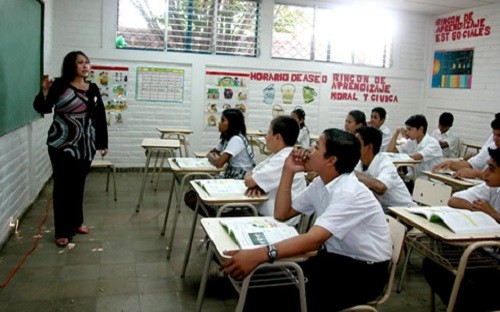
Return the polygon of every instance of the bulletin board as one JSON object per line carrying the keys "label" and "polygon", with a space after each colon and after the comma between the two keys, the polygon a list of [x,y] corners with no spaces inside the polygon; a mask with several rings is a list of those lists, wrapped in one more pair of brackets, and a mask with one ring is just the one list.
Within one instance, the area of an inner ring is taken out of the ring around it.
{"label": "bulletin board", "polygon": [[44,5],[42,1],[30,0],[0,0],[0,83],[0,136],[26,125],[40,116],[33,110],[33,99],[40,89],[40,83],[43,71],[43,27]]}

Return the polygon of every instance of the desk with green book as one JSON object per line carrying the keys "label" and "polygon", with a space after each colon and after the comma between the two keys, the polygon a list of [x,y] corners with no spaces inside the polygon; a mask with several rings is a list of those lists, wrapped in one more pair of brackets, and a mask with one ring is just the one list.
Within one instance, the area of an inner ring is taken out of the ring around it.
{"label": "desk with green book", "polygon": [[197,194],[197,202],[191,228],[190,235],[187,246],[181,276],[184,277],[190,255],[192,243],[196,226],[198,214],[201,208],[206,211],[206,206],[211,206],[220,211],[224,206],[243,204],[241,205],[262,203],[270,199],[266,194],[259,197],[249,197],[244,194],[246,190],[243,180],[229,179],[214,179],[212,180],[191,180],[190,183]]}
{"label": "desk with green book", "polygon": [[167,223],[172,201],[173,194],[177,185],[176,200],[176,205],[173,222],[167,247],[167,259],[169,259],[171,254],[178,218],[180,211],[181,203],[183,196],[183,192],[188,181],[194,178],[201,178],[203,177],[211,179],[223,170],[223,168],[217,168],[211,164],[209,162],[207,158],[186,158],[180,157],[176,158],[166,158],[173,174],[172,182],[171,182],[167,205],[161,235],[165,234]]}
{"label": "desk with green book", "polygon": [[464,275],[465,270],[490,267],[500,267],[500,260],[494,256],[487,253],[484,248],[500,248],[500,228],[481,231],[463,231],[454,232],[441,223],[429,221],[426,217],[410,212],[407,207],[390,207],[389,210],[403,223],[416,228],[421,231],[424,235],[407,235],[406,244],[431,260],[447,269],[455,275],[455,280],[447,309],[447,311],[453,311],[460,285]]}
{"label": "desk with green book", "polygon": [[[267,230],[274,232],[279,229],[279,234],[270,235],[263,239],[249,239],[251,245],[246,248],[256,248],[267,244],[268,243],[272,244],[287,238],[299,235],[294,227],[279,222],[270,217],[227,217],[225,218],[202,218],[201,224],[210,241],[198,294],[196,311],[201,311],[206,286],[209,274],[209,269],[215,255],[220,262],[230,258],[222,253],[226,250],[233,250],[242,249],[241,244],[246,245],[246,243],[237,243],[234,237],[230,235],[226,224],[230,224],[235,225],[235,228],[246,228],[245,223],[256,229],[243,231],[250,236],[255,233],[261,234]],[[300,267],[297,262],[305,261],[307,258],[317,253],[313,252],[297,257],[286,259],[281,259],[273,263],[265,263],[260,265],[249,275],[242,281],[238,281],[228,277],[235,288],[240,294],[236,311],[242,311],[244,306],[246,293],[249,287],[269,287],[287,284],[294,284],[299,288],[301,307],[302,312],[306,310],[305,284],[306,280]]]}

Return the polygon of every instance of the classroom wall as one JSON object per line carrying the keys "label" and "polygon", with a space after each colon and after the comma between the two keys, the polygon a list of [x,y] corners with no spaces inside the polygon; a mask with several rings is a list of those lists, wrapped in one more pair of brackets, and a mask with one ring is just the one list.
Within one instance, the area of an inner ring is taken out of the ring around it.
{"label": "classroom wall", "polygon": [[[436,128],[439,116],[444,111],[450,111],[455,116],[454,128],[463,141],[483,143],[491,133],[490,125],[495,113],[500,112],[500,3],[468,10],[462,10],[436,17],[430,23],[428,38],[428,52],[429,58],[425,82],[426,86],[425,93],[424,110],[432,128]],[[465,48],[474,48],[473,72],[471,89],[440,89],[431,87],[432,65],[434,51],[445,50],[459,50]],[[476,23],[484,17],[484,25],[491,28],[490,34],[465,39],[453,40],[453,33],[448,34],[448,41],[436,42],[435,37],[435,28],[434,23],[436,19],[459,15],[462,22],[465,14],[471,13]]]}
{"label": "classroom wall", "polygon": [[[44,64],[46,73],[52,76],[58,76],[62,59],[66,53],[72,50],[82,50],[89,55],[93,64],[121,66],[129,67],[131,80],[128,84],[135,85],[136,66],[181,68],[185,70],[184,99],[181,104],[146,102],[134,101],[135,90],[130,91],[124,124],[110,126],[110,150],[109,159],[121,167],[142,167],[146,158],[140,144],[144,137],[158,137],[156,126],[191,128],[194,132],[190,139],[190,151],[203,151],[216,144],[218,136],[217,130],[204,127],[206,70],[254,71],[258,70],[279,71],[285,69],[289,71],[320,74],[328,76],[328,83],[320,85],[316,106],[306,107],[306,123],[312,132],[317,133],[328,127],[343,128],[343,122],[348,110],[359,109],[368,114],[372,107],[382,105],[389,111],[387,125],[393,129],[401,125],[408,116],[417,113],[424,113],[428,116],[430,127],[444,108],[455,113],[457,130],[464,139],[481,142],[487,137],[492,114],[497,110],[499,70],[499,38],[495,28],[499,20],[500,3],[473,11],[476,16],[485,15],[493,30],[491,36],[458,42],[434,43],[434,18],[402,12],[397,15],[398,28],[394,42],[393,67],[387,69],[270,59],[270,50],[272,19],[272,1],[264,0],[262,4],[261,55],[258,59],[249,58],[146,51],[116,50],[114,44],[116,17],[116,1],[91,0],[85,1],[70,0],[60,1],[46,0]],[[0,138],[0,150],[5,151],[0,156],[0,242],[4,242],[8,234],[8,221],[11,216],[18,217],[31,204],[52,173],[45,146],[46,134],[53,116],[49,115]],[[435,90],[430,87],[434,49],[464,47],[476,47],[473,84],[472,90]],[[356,101],[331,101],[330,96],[332,91],[331,82],[334,73],[385,77],[391,87],[391,91],[399,97],[399,103],[383,103]],[[266,129],[271,117],[269,112],[259,108],[249,112],[247,125],[249,129]],[[286,114],[290,112],[293,107],[285,107]]]}

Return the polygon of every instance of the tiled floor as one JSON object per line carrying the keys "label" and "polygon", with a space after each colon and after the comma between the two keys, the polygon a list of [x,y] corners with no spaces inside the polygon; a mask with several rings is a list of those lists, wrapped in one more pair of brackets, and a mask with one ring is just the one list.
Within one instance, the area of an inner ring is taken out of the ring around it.
{"label": "tiled floor", "polygon": [[[73,239],[74,249],[60,248],[54,244],[52,210],[49,204],[47,220],[42,222],[51,193],[51,184],[44,190],[32,209],[24,216],[17,234],[11,237],[0,254],[0,277],[4,284],[12,269],[33,246],[40,228],[39,243],[7,285],[0,289],[0,311],[194,311],[205,251],[204,246],[199,242],[204,236],[200,227],[197,231],[195,243],[185,278],[179,277],[188,237],[188,229],[194,213],[184,207],[179,218],[175,242],[170,260],[166,259],[166,236],[160,235],[171,177],[168,173],[162,175],[159,189],[156,193],[148,182],[143,205],[139,213],[135,212],[142,174],[135,172],[119,172],[117,176],[118,202],[113,201],[112,188],[109,193],[104,192],[106,175],[101,172],[93,172],[88,177],[84,205],[85,223],[91,230],[91,235],[78,235]],[[393,292],[388,302],[380,307],[380,311],[429,311],[429,288],[419,271],[421,259],[414,252],[403,291],[399,294]],[[217,276],[217,267],[213,266],[213,275],[210,279],[202,311],[233,311],[237,301],[236,293],[224,277]],[[438,298],[438,309],[444,310]],[[264,302],[261,311],[266,310]]]}

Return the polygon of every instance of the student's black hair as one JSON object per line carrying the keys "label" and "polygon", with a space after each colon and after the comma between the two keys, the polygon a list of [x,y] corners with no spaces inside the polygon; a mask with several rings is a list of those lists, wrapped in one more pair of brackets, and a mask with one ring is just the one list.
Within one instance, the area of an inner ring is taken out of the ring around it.
{"label": "student's black hair", "polygon": [[296,108],[290,113],[292,113],[296,114],[299,119],[303,121],[302,122],[299,126],[300,126],[300,129],[304,127],[305,127],[305,119],[306,115],[305,111],[301,108]]}
{"label": "student's black hair", "polygon": [[439,124],[445,127],[453,127],[454,117],[450,112],[444,112],[440,115],[439,120]]}
{"label": "student's black hair", "polygon": [[491,128],[495,130],[500,130],[500,118],[495,118],[491,123]]}
{"label": "student's black hair", "polygon": [[376,107],[374,108],[373,108],[371,112],[373,113],[374,112],[378,113],[378,114],[380,118],[380,119],[385,120],[387,114],[385,109],[381,107]]}
{"label": "student's black hair", "polygon": [[427,131],[428,124],[425,116],[420,114],[418,114],[410,117],[405,121],[405,125],[406,125],[410,127],[420,129],[418,128],[423,127],[423,133],[425,134]]}
{"label": "student's black hair", "polygon": [[357,110],[353,110],[349,112],[348,115],[352,116],[354,119],[356,124],[357,124],[361,123],[364,127],[365,126],[367,125],[366,121],[366,117],[364,113],[361,111]]}
{"label": "student's black hair", "polygon": [[70,52],[64,57],[62,66],[61,71],[61,76],[60,78],[67,83],[70,83],[76,76],[76,67],[77,69],[76,60],[78,56],[78,55],[82,55],[84,57],[89,61],[89,59],[87,55],[81,51],[74,51]]}
{"label": "student's black hair", "polygon": [[297,140],[300,131],[299,126],[297,122],[292,116],[286,116],[282,115],[284,116],[279,116],[275,118],[271,121],[271,129],[274,135],[279,134],[281,135],[286,146],[294,146]]}
{"label": "student's black hair", "polygon": [[500,166],[500,148],[492,149],[493,148],[488,148],[488,151],[490,156],[495,162],[497,166]]}
{"label": "student's black hair", "polygon": [[355,132],[359,134],[363,141],[365,146],[371,144],[373,148],[373,152],[375,156],[377,154],[380,152],[380,148],[382,143],[382,134],[380,130],[374,127],[370,126],[364,126],[355,130]]}
{"label": "student's black hair", "polygon": [[222,140],[229,140],[232,136],[240,134],[246,137],[246,127],[243,114],[240,109],[227,109],[222,112],[223,116],[227,119],[229,124],[228,129],[225,133],[221,133],[220,138]]}
{"label": "student's black hair", "polygon": [[499,112],[495,114],[495,119],[500,119],[500,112]]}
{"label": "student's black hair", "polygon": [[338,129],[331,128],[324,130],[323,134],[326,140],[325,143],[326,150],[324,157],[336,156],[337,160],[335,164],[335,168],[339,174],[348,173],[352,172],[360,159],[360,142],[354,135],[345,131]]}

